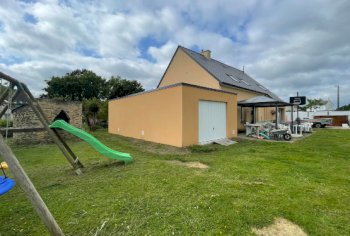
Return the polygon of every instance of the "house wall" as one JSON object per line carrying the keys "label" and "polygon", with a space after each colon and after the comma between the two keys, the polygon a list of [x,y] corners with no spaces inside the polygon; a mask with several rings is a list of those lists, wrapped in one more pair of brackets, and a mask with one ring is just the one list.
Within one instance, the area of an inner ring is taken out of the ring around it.
{"label": "house wall", "polygon": [[203,89],[196,89],[189,87],[184,86],[183,89],[183,146],[187,146],[195,144],[198,144],[199,136],[199,102],[200,100],[222,102],[226,102],[226,137],[229,138],[237,137],[237,95],[235,94],[209,90]]}
{"label": "house wall", "polygon": [[109,124],[108,132],[111,133],[139,139],[176,146],[182,146],[182,88],[179,86],[169,88],[160,90],[159,90],[119,99],[109,101],[108,105],[109,113],[108,118]]}
{"label": "house wall", "polygon": [[199,65],[189,56],[183,51],[178,49],[175,54],[166,71],[164,74],[162,79],[158,87],[162,87],[178,83],[187,83],[205,87],[216,89],[220,89],[219,82],[204,69]]}
{"label": "house wall", "polygon": [[237,99],[235,94],[195,87],[190,85],[173,85],[175,86],[123,98],[109,101],[109,133],[117,134],[129,137],[180,147],[198,144],[199,123],[198,122],[198,104],[200,100],[227,102],[227,138],[236,137],[237,133],[237,118],[236,114],[237,106]]}
{"label": "house wall", "polygon": [[233,87],[229,86],[220,86],[220,90],[221,89],[224,91],[232,92],[237,94],[237,101],[240,101],[248,99],[254,97],[258,96],[262,96],[266,94],[264,94],[260,93],[246,90]]}
{"label": "house wall", "polygon": [[[66,112],[70,119],[70,124],[78,128],[82,128],[82,102],[77,102],[57,101],[53,100],[43,99],[38,102],[44,113],[51,123],[55,118],[62,110]],[[40,121],[33,111],[30,106],[26,105],[17,109],[13,111],[13,127],[18,128],[29,128],[44,127]],[[13,138],[14,142],[20,144],[28,144],[46,142],[50,142],[52,141],[50,137],[46,131],[40,132],[32,132],[14,133]],[[66,132],[62,131],[63,132],[59,131],[61,135],[65,138],[72,138],[72,136]]]}
{"label": "house wall", "polygon": [[[225,91],[232,92],[237,94],[237,101],[241,101],[247,99],[258,96],[266,95],[258,92],[249,91],[244,89],[235,88],[230,86],[223,86],[209,73],[204,69],[182,50],[178,49],[164,74],[159,86],[162,87],[182,82],[196,85]],[[235,110],[237,115],[236,119],[238,123],[238,130],[242,131],[246,129],[244,125],[247,122],[252,122],[253,118],[252,113],[252,109],[248,108],[243,108],[243,120],[241,120],[241,109],[239,108]],[[257,108],[256,113],[257,121],[271,121],[275,120],[275,116],[272,112],[276,108]],[[282,120],[285,120],[284,110],[283,108],[282,116]]]}

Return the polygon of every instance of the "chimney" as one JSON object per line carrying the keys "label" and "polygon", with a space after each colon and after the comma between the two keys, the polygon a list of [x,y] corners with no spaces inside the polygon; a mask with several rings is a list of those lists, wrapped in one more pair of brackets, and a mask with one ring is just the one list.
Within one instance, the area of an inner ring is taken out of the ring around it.
{"label": "chimney", "polygon": [[202,50],[201,54],[208,59],[211,59],[211,51],[209,50]]}

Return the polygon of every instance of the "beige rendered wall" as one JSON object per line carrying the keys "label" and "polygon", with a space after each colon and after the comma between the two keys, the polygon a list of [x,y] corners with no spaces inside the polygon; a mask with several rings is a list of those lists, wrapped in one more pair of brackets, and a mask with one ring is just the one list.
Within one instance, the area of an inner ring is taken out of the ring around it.
{"label": "beige rendered wall", "polygon": [[237,99],[235,94],[201,88],[185,85],[179,85],[172,87],[115,100],[109,101],[109,133],[117,134],[129,137],[180,147],[198,144],[199,125],[198,106],[200,100],[210,101],[227,102],[227,129],[226,133],[228,138],[237,137]]}
{"label": "beige rendered wall", "polygon": [[182,82],[215,89],[220,89],[219,82],[213,77],[204,69],[199,65],[189,56],[180,48],[176,52],[165,73],[159,87],[162,87]]}
{"label": "beige rendered wall", "polygon": [[232,87],[226,86],[222,86],[219,88],[225,91],[232,92],[237,94],[237,100],[238,102],[244,100],[254,97],[259,96],[265,95],[264,94],[256,92],[246,90]]}
{"label": "beige rendered wall", "polygon": [[182,146],[182,89],[180,85],[175,87],[169,88],[152,92],[109,101],[109,127],[108,129],[109,133],[117,134],[130,137],[176,146]]}
{"label": "beige rendered wall", "polygon": [[198,105],[200,100],[208,101],[225,102],[227,103],[226,122],[226,130],[227,138],[237,137],[237,97],[235,94],[225,93],[217,91],[198,89],[184,86],[183,89],[183,139],[183,146],[187,146],[195,144],[198,144],[199,138],[199,117],[198,113],[199,109]]}

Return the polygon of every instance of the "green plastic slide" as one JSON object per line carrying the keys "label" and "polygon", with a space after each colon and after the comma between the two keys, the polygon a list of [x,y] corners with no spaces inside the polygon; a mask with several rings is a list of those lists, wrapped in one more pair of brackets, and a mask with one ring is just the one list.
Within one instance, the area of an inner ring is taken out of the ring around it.
{"label": "green plastic slide", "polygon": [[63,120],[56,120],[48,127],[53,128],[60,128],[80,138],[88,143],[92,146],[99,152],[103,155],[109,158],[123,161],[126,163],[128,163],[132,161],[132,157],[129,155],[131,154],[119,152],[110,148],[106,146],[93,136],[90,134],[69,124]]}

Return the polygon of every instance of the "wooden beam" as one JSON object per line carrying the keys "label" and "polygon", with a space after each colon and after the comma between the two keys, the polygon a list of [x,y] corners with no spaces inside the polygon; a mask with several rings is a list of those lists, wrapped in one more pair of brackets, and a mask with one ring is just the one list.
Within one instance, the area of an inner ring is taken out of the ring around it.
{"label": "wooden beam", "polygon": [[66,149],[70,154],[70,155],[75,157],[75,160],[74,160],[80,168],[84,168],[83,164],[79,161],[78,157],[75,156],[75,155],[68,145],[64,140],[59,134],[57,130],[58,129],[53,129],[53,131],[57,136],[57,137],[64,146]]}
{"label": "wooden beam", "polygon": [[4,79],[10,82],[18,87],[18,86],[20,83],[19,81],[13,78],[12,77],[5,74],[1,72],[0,73],[0,78]]}
{"label": "wooden beam", "polygon": [[1,105],[4,100],[5,100],[9,93],[10,89],[8,88],[1,94],[0,99],[0,103]]}
{"label": "wooden beam", "polygon": [[1,105],[9,94],[10,90],[14,88],[15,85],[12,83],[10,83],[9,87],[7,87],[5,91],[1,94],[0,99],[0,103]]}
{"label": "wooden beam", "polygon": [[[2,110],[0,112],[0,118],[5,114],[9,106],[7,103]],[[14,98],[15,100],[20,93],[19,89],[18,91],[17,89],[15,93],[11,98],[12,102]]]}
{"label": "wooden beam", "polygon": [[69,152],[63,144],[58,137],[59,135],[58,133],[54,133],[54,131],[50,128],[49,127],[49,122],[47,118],[44,114],[40,106],[36,100],[34,98],[25,84],[21,83],[20,82],[18,90],[19,89],[23,90],[23,94],[36,115],[39,119],[50,136],[72,166],[77,174],[81,174],[81,172],[80,168],[83,166],[75,155],[74,156],[70,156],[72,152]]}
{"label": "wooden beam", "polygon": [[60,236],[64,234],[51,213],[42,199],[40,195],[37,191],[35,187],[21,166],[16,157],[12,152],[10,148],[6,145],[3,139],[0,134],[0,150],[1,154],[8,165],[10,169],[14,176],[15,180],[19,185],[24,192],[36,211],[38,215],[46,226],[48,230],[51,235]]}
{"label": "wooden beam", "polygon": [[59,148],[65,157],[75,170],[76,174],[80,174],[81,172],[80,168],[84,167],[66,143],[64,143],[60,140],[63,140],[57,132],[56,133],[51,129],[49,127],[50,122],[49,121],[42,110],[39,104],[35,99],[26,85],[15,79],[1,72],[0,73],[0,78],[4,79],[10,82],[12,86],[16,86],[19,93],[22,92],[31,108],[32,108],[34,112],[39,119],[43,126],[55,143]]}
{"label": "wooden beam", "polygon": [[6,130],[13,133],[30,132],[34,132],[45,131],[47,130],[43,127],[37,127],[31,128],[23,127],[13,128],[15,127],[10,127],[8,128],[0,128],[0,133],[2,133],[6,132]]}

